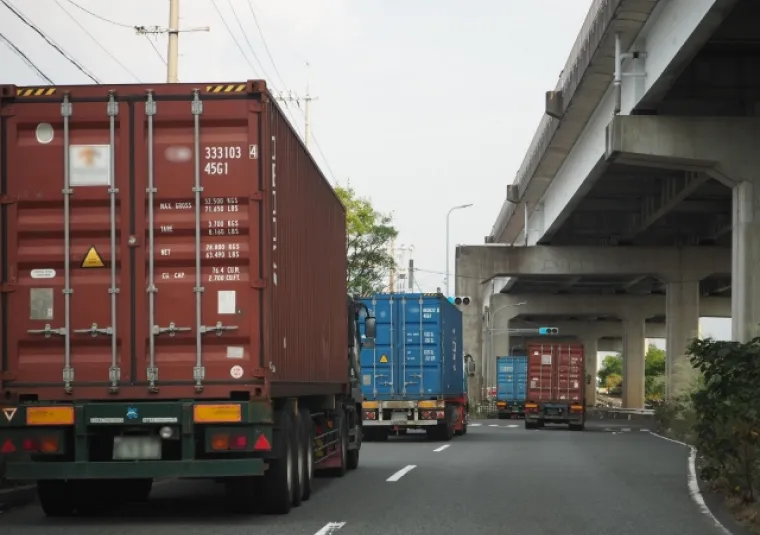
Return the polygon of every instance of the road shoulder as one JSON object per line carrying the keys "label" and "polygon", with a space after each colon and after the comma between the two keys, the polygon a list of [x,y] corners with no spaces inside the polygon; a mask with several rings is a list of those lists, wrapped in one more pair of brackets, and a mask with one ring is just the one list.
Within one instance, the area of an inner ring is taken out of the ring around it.
{"label": "road shoulder", "polygon": [[36,485],[26,485],[7,489],[0,489],[0,514],[13,508],[25,505],[35,500],[36,496]]}

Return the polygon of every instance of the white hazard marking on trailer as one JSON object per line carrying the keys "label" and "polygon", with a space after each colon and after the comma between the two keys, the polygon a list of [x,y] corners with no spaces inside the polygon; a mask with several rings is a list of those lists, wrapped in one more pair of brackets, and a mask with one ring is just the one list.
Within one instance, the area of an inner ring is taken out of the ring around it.
{"label": "white hazard marking on trailer", "polygon": [[435,452],[440,452],[450,447],[450,445],[444,445],[432,450]]}
{"label": "white hazard marking on trailer", "polygon": [[398,482],[401,478],[412,470],[416,468],[416,465],[407,465],[407,466],[398,471],[391,476],[385,481],[390,482]]}
{"label": "white hazard marking on trailer", "polygon": [[7,421],[10,422],[12,421],[17,411],[17,408],[3,408],[2,411]]}
{"label": "white hazard marking on trailer", "polygon": [[237,365],[232,367],[230,371],[230,375],[235,379],[239,379],[243,377],[244,372],[242,367]]}
{"label": "white hazard marking on trailer", "polygon": [[346,522],[330,522],[327,524],[313,535],[329,535],[334,533],[340,529],[345,526]]}

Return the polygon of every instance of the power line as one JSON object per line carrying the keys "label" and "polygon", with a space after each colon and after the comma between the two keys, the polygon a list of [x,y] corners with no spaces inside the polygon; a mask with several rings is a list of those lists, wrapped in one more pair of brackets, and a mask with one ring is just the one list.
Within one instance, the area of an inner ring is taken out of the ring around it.
{"label": "power line", "polygon": [[248,58],[239,42],[235,36],[219,8],[215,0],[211,0],[211,2],[227,30],[227,31],[232,38],[242,55],[245,60],[249,65],[254,73],[255,76],[259,76],[255,68]]}
{"label": "power line", "polygon": [[253,6],[252,0],[247,0],[248,5],[264,47],[267,54],[277,76],[279,81],[284,89],[287,86],[277,67],[268,45],[262,29],[260,25]]}
{"label": "power line", "polygon": [[53,86],[54,83],[28,56],[13,43],[10,39],[0,32],[0,37],[12,51],[18,55],[24,62],[38,74],[38,76],[46,81]]}
{"label": "power line", "polygon": [[[118,58],[102,45],[98,39],[97,39],[61,4],[59,0],[54,0],[60,9],[83,31],[90,37],[90,39],[120,66],[135,79],[140,83],[142,83],[141,79],[122,63],[118,59]],[[66,0],[75,5],[70,0]]]}
{"label": "power line", "polygon": [[227,0],[228,3],[233,13],[235,19],[248,46],[252,53],[253,57],[263,74],[265,79],[270,78],[266,72],[261,61],[259,59],[247,35],[247,33],[244,29],[241,22],[240,18],[237,13],[231,0]]}
{"label": "power line", "polygon": [[52,47],[84,74],[97,84],[102,82],[92,74],[74,58],[67,53],[41,30],[33,23],[29,20],[16,8],[7,0],[0,0],[0,2],[27,26],[37,33],[39,35]]}
{"label": "power line", "polygon": [[121,27],[125,28],[134,29],[134,25],[130,25],[114,21],[101,16],[91,11],[76,3],[72,0],[64,0],[67,2],[77,8],[93,17],[110,24]]}
{"label": "power line", "polygon": [[158,49],[157,47],[150,38],[150,36],[146,34],[145,37],[152,48],[161,61],[163,62],[166,67],[168,64],[167,60],[166,60]]}

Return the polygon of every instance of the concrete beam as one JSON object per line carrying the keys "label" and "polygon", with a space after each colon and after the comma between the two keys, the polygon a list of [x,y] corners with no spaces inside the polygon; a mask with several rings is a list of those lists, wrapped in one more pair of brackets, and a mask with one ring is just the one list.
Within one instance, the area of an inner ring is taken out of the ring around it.
{"label": "concrete beam", "polygon": [[[665,315],[666,296],[662,295],[559,295],[537,294],[522,295],[500,294],[491,297],[491,304],[495,310],[524,301],[525,305],[511,307],[512,318],[522,315],[569,315],[578,316],[611,315],[621,318],[628,312],[635,309],[641,312],[645,318]],[[711,297],[700,298],[699,309],[700,317],[731,317],[731,300],[727,297]],[[505,318],[511,317],[506,311],[500,314]]]}
{"label": "concrete beam", "polygon": [[586,275],[649,275],[669,280],[682,277],[683,272],[692,273],[696,269],[700,273],[694,273],[695,278],[703,278],[715,273],[726,274],[731,273],[731,249],[719,247],[606,247],[540,246],[519,247],[499,244],[457,246],[456,251],[456,276],[478,279],[483,281],[498,275],[512,276],[561,275],[573,276]]}
{"label": "concrete beam", "polygon": [[751,181],[755,179],[760,163],[760,153],[757,149],[757,141],[760,137],[760,117],[698,117],[626,116],[617,115],[606,128],[606,160],[632,165],[702,171],[731,187],[744,180]]}

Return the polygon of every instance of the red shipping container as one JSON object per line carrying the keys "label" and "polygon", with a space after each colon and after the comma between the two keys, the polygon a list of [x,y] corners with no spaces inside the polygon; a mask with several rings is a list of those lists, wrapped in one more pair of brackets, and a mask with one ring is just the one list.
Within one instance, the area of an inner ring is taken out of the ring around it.
{"label": "red shipping container", "polygon": [[108,86],[64,86],[34,89],[0,85],[0,187],[1,231],[0,395],[25,399],[128,399],[227,398],[241,390],[254,398],[340,393],[348,387],[345,208],[261,81],[233,84],[169,84]]}
{"label": "red shipping container", "polygon": [[558,343],[528,343],[528,380],[526,401],[537,403],[577,403],[585,405],[584,369],[584,349],[582,344],[574,343]]}

